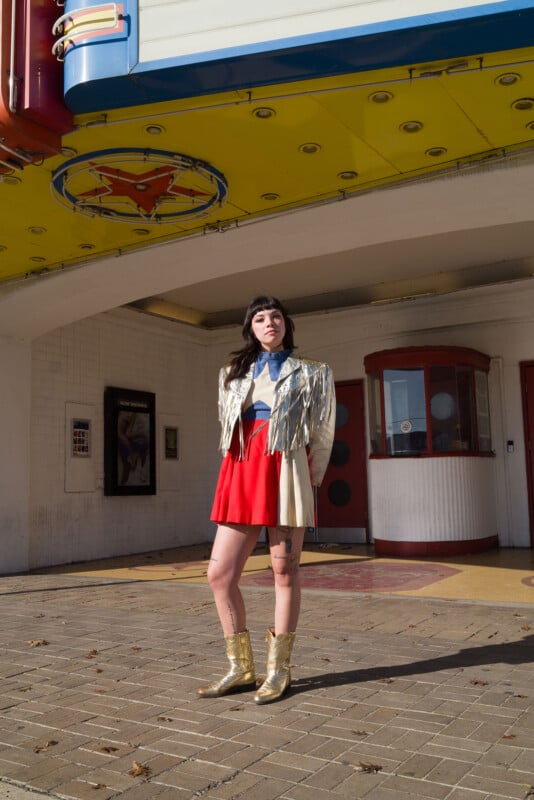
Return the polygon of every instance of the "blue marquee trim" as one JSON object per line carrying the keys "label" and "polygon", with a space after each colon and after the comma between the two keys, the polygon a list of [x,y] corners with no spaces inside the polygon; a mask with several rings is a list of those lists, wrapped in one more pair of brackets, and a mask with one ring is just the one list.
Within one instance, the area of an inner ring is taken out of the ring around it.
{"label": "blue marquee trim", "polygon": [[[532,46],[534,23],[534,2],[506,0],[500,2],[340,30],[274,42],[269,42],[176,58],[133,64],[131,48],[125,53],[124,43],[107,44],[105,39],[71,47],[66,56],[65,100],[74,114],[177,99],[278,83],[284,83],[430,61]],[[137,21],[132,13],[132,35],[137,29]],[[112,48],[123,47],[114,59]],[[102,72],[104,63],[108,69],[107,76]],[[80,75],[91,76],[81,83]],[[102,47],[106,47],[104,60]]]}

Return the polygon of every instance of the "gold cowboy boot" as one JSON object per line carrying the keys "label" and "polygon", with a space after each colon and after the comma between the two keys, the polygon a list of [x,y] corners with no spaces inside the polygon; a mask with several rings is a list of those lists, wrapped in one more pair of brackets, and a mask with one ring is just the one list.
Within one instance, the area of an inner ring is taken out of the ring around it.
{"label": "gold cowboy boot", "polygon": [[227,694],[254,689],[256,684],[252,650],[248,630],[225,637],[226,653],[230,666],[230,671],[219,680],[205,687],[197,688],[197,696],[205,698],[218,697]]}
{"label": "gold cowboy boot", "polygon": [[266,639],[268,647],[267,660],[267,675],[265,680],[254,697],[254,701],[258,704],[264,704],[272,702],[280,698],[288,691],[291,682],[290,665],[290,660],[295,637],[295,632],[275,635],[274,628],[269,628]]}

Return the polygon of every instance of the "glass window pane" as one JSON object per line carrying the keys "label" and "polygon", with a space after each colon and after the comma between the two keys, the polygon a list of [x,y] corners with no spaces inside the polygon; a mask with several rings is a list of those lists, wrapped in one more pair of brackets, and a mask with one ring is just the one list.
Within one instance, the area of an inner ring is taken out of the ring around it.
{"label": "glass window pane", "polygon": [[368,374],[368,395],[370,428],[370,449],[372,454],[383,454],[382,435],[381,403],[380,400],[380,375],[376,373]]}
{"label": "glass window pane", "polygon": [[470,367],[442,366],[433,366],[429,370],[432,435],[433,452],[470,451],[475,450],[474,435],[473,373]]}
{"label": "glass window pane", "polygon": [[384,397],[387,451],[388,455],[417,455],[427,451],[426,419],[424,369],[384,370]]}
{"label": "glass window pane", "polygon": [[491,441],[489,406],[488,377],[487,373],[477,370],[475,373],[475,391],[477,415],[478,441],[479,450],[482,452],[490,452],[492,448]]}

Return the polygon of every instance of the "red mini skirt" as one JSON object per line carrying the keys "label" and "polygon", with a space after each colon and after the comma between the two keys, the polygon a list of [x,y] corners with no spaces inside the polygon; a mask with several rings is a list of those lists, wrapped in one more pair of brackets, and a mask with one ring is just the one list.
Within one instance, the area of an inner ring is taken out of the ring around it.
{"label": "red mini skirt", "polygon": [[244,450],[244,457],[240,460],[239,430],[237,425],[232,440],[231,447],[223,459],[220,470],[210,519],[220,524],[256,525],[274,527],[278,524],[280,473],[282,455],[279,451],[272,454],[266,453],[268,430],[268,423],[264,420],[243,420]]}

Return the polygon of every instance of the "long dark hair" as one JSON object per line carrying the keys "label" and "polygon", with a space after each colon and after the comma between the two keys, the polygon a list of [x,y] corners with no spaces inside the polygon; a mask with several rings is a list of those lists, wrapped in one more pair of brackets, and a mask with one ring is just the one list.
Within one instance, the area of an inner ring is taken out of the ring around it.
{"label": "long dark hair", "polygon": [[232,352],[227,375],[225,381],[226,387],[234,378],[244,377],[262,349],[260,344],[252,332],[252,320],[258,312],[269,310],[279,310],[285,320],[286,331],[283,341],[284,349],[293,350],[295,346],[293,336],[295,326],[283,304],[276,298],[272,296],[257,296],[251,300],[247,308],[241,334],[246,344],[241,349]]}

